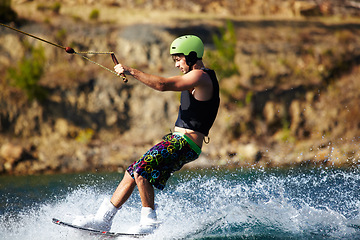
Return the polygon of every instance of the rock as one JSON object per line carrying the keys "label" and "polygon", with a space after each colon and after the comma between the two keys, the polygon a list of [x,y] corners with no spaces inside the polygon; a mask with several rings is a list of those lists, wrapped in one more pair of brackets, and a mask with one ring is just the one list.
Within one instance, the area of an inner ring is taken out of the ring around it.
{"label": "rock", "polygon": [[63,137],[66,137],[69,133],[69,125],[66,119],[62,118],[60,118],[56,120],[55,125],[55,129],[53,129]]}
{"label": "rock", "polygon": [[131,26],[127,27],[119,34],[117,42],[119,55],[126,59],[126,65],[147,66],[151,68],[157,68],[161,64],[165,62],[171,63],[171,60],[169,58],[169,46],[174,37],[170,35],[167,31],[165,31],[164,27],[147,24],[138,24],[140,25]]}
{"label": "rock", "polygon": [[294,16],[299,16],[318,15],[319,13],[319,9],[318,4],[314,1],[294,1],[293,4],[292,8]]}
{"label": "rock", "polygon": [[257,163],[261,158],[259,148],[253,143],[247,143],[249,144],[240,145],[238,146],[237,151],[238,154],[240,158],[245,160],[245,161],[253,163]]}
{"label": "rock", "polygon": [[271,125],[280,124],[281,126],[281,122],[284,117],[285,113],[285,110],[283,104],[272,101],[267,101],[263,110],[263,114],[265,118],[266,123],[271,126]]}
{"label": "rock", "polygon": [[24,152],[24,148],[18,145],[16,145],[9,143],[3,144],[0,150],[0,155],[4,160],[4,167],[6,171],[11,171],[16,164],[20,161]]}
{"label": "rock", "polygon": [[10,163],[13,164],[21,159],[21,157],[24,152],[24,151],[23,147],[9,143],[7,143],[3,145],[0,150],[0,156],[5,159],[5,161]]}

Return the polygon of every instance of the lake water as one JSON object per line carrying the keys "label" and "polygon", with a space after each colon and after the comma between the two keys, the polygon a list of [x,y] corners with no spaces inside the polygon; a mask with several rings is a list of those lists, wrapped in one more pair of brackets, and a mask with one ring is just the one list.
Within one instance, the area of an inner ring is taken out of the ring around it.
{"label": "lake water", "polygon": [[[360,228],[356,228],[352,224],[360,224],[360,169],[332,169],[318,168],[312,169],[268,170],[258,169],[182,171],[175,174],[169,181],[164,191],[156,191],[156,202],[158,206],[158,217],[163,223],[154,234],[142,239],[360,239]],[[95,213],[105,196],[109,198],[123,175],[118,173],[70,174],[18,177],[0,176],[0,239],[99,239],[99,237],[90,236],[68,228],[56,225],[51,222],[53,217],[72,222],[73,216]],[[137,190],[115,217],[112,231],[125,231],[139,221],[141,205]]]}

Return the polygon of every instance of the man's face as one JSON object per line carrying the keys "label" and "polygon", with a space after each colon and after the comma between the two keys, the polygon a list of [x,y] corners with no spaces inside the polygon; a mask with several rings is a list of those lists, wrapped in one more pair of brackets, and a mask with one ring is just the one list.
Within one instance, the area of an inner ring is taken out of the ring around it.
{"label": "man's face", "polygon": [[179,68],[184,74],[188,72],[189,72],[189,67],[186,63],[186,60],[184,55],[182,54],[180,55],[175,55],[174,54],[173,59],[175,63],[175,67]]}

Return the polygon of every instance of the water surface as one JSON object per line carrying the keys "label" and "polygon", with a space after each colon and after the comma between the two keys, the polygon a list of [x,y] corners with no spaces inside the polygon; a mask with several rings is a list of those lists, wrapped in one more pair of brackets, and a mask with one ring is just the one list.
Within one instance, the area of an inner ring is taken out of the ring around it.
{"label": "water surface", "polygon": [[[176,173],[169,181],[164,191],[156,191],[156,202],[158,206],[158,217],[163,223],[155,233],[142,239],[360,239],[360,229],[353,226],[360,223],[360,201],[359,197],[360,177],[358,169],[319,169],[264,170],[260,169],[215,170],[183,171]],[[18,177],[0,176],[0,239],[99,239],[99,237],[85,235],[77,231],[56,225],[50,221],[54,217],[70,222],[75,216],[95,213],[105,196],[110,197],[123,175],[118,173],[98,173],[96,174],[70,174]],[[115,217],[112,231],[125,231],[139,221],[141,206],[137,189],[132,196]]]}

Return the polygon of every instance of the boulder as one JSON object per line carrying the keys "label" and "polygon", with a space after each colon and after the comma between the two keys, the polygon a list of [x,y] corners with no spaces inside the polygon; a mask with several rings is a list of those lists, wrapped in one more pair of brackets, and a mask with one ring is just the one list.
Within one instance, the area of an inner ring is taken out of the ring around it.
{"label": "boulder", "polygon": [[18,163],[21,159],[24,153],[25,152],[23,147],[21,146],[10,143],[6,143],[0,147],[0,157],[4,159],[4,163],[3,163],[5,170],[7,170],[8,171],[13,169],[14,165]]}

